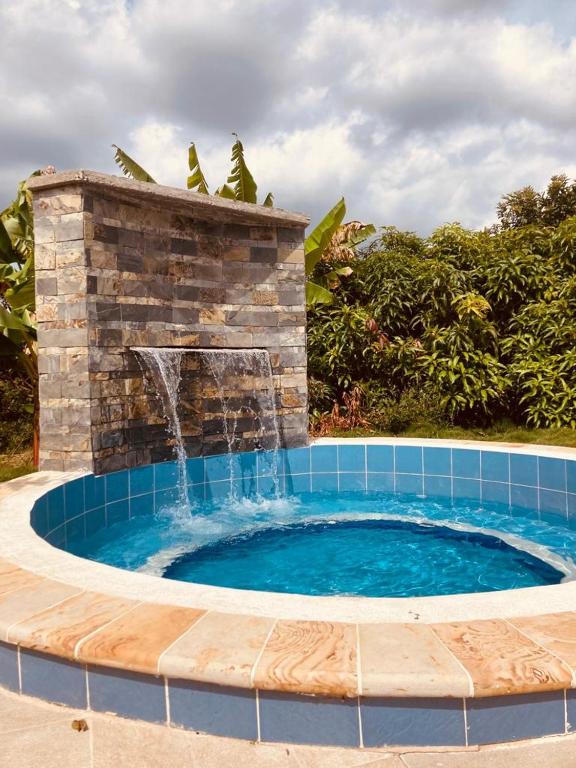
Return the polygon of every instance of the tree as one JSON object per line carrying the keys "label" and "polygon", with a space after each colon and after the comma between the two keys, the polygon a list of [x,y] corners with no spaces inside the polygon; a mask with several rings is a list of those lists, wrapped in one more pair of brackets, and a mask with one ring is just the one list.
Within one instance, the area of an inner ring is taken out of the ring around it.
{"label": "tree", "polygon": [[497,212],[501,229],[517,228],[531,225],[556,227],[567,218],[576,215],[576,182],[571,183],[565,174],[553,175],[545,191],[538,193],[531,185],[503,196],[497,207]]}

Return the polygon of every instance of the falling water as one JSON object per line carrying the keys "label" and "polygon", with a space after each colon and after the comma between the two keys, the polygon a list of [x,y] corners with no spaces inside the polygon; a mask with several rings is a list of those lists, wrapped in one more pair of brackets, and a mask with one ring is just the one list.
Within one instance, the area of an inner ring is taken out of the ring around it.
{"label": "falling water", "polygon": [[189,515],[191,507],[187,489],[186,454],[177,408],[178,404],[178,392],[181,380],[181,363],[182,355],[189,350],[164,348],[135,348],[134,350],[140,357],[152,375],[157,391],[161,398],[169,430],[176,442],[175,448],[177,457],[178,473],[179,513],[183,515]]}
{"label": "falling water", "polygon": [[229,461],[230,493],[233,497],[235,490],[235,464],[233,459],[235,435],[238,417],[238,409],[231,406],[232,396],[226,395],[226,379],[233,378],[235,394],[241,377],[251,374],[255,377],[265,381],[265,389],[255,386],[252,393],[259,407],[256,411],[246,404],[241,407],[241,411],[252,413],[259,425],[260,438],[264,438],[266,431],[266,413],[271,420],[273,442],[272,453],[272,473],[274,494],[277,498],[280,494],[278,463],[279,458],[280,438],[275,401],[275,391],[269,354],[267,350],[258,349],[244,350],[202,349],[197,351],[203,356],[215,381],[221,405],[223,417],[223,432],[227,444]]}

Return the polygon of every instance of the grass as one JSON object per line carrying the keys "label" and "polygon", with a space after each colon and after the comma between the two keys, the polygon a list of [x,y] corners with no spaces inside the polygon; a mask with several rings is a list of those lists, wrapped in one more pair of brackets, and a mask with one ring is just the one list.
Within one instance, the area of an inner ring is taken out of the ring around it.
{"label": "grass", "polygon": [[507,442],[512,443],[529,443],[570,447],[576,447],[576,430],[568,428],[531,429],[503,424],[484,429],[478,428],[467,429],[459,427],[441,426],[434,424],[421,424],[410,428],[399,434],[375,430],[367,428],[360,428],[349,430],[334,430],[330,432],[330,436],[339,437],[375,437],[380,436],[406,438],[433,438]]}
{"label": "grass", "polygon": [[32,450],[21,453],[0,454],[0,483],[4,482],[35,471],[32,458]]}

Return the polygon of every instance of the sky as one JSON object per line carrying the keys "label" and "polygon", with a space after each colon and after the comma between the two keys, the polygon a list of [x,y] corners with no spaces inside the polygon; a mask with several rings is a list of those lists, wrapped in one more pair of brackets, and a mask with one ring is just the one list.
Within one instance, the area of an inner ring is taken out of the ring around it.
{"label": "sky", "polygon": [[305,212],[316,221],[344,194],[349,218],[426,233],[452,220],[472,228],[493,224],[499,196],[528,184],[543,188],[551,175],[562,172],[576,178],[576,8],[573,0],[183,0],[0,0],[0,97],[0,208],[9,202],[18,182],[36,168],[53,165],[59,170],[82,168],[114,173],[112,142],[124,148],[162,184],[186,186],[188,144],[194,140],[211,189],[226,181],[234,130],[239,134],[262,199],[271,190],[279,207]]}

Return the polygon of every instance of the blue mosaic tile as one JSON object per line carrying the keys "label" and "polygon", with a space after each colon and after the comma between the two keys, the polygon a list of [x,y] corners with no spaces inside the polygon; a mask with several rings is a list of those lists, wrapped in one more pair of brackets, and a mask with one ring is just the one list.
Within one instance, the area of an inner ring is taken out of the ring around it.
{"label": "blue mosaic tile", "polygon": [[566,463],[563,459],[559,459],[546,457],[538,457],[539,469],[539,487],[543,488],[561,491],[566,491]]}
{"label": "blue mosaic tile", "polygon": [[66,545],[67,547],[85,539],[85,514],[82,514],[77,517],[66,522],[65,527]]}
{"label": "blue mosaic tile", "polygon": [[367,468],[369,472],[383,473],[394,472],[394,447],[391,445],[375,445],[367,444]]}
{"label": "blue mosaic tile", "polygon": [[230,474],[230,460],[227,454],[222,454],[213,456],[206,457],[204,461],[206,482],[208,483],[229,480]]}
{"label": "blue mosaic tile", "polygon": [[537,513],[539,501],[538,489],[534,487],[529,487],[521,485],[511,485],[510,490],[510,499],[512,506],[518,507],[524,509],[533,510]]}
{"label": "blue mosaic tile", "polygon": [[85,508],[88,510],[103,506],[105,503],[105,476],[100,476],[88,475],[84,478],[85,482]]}
{"label": "blue mosaic tile", "polygon": [[495,697],[490,698],[468,699],[467,703],[468,743],[472,745],[529,739],[563,733],[565,729],[564,710],[564,691],[557,692]]}
{"label": "blue mosaic tile", "polygon": [[461,500],[480,501],[480,480],[453,477],[453,500]]}
{"label": "blue mosaic tile", "polygon": [[353,491],[357,490],[362,491],[366,490],[366,474],[363,472],[339,472],[339,491]]}
{"label": "blue mosaic tile", "polygon": [[538,456],[515,454],[510,454],[510,469],[511,483],[520,485],[531,486],[538,486]]}
{"label": "blue mosaic tile", "polygon": [[90,708],[95,711],[112,712],[121,716],[152,722],[162,723],[167,722],[165,684],[162,678],[125,671],[101,667],[89,667],[88,676],[88,682],[90,697]]}
{"label": "blue mosaic tile", "polygon": [[337,445],[319,445],[311,447],[311,469],[312,473],[318,473],[337,472]]}
{"label": "blue mosaic tile", "polygon": [[0,641],[0,686],[18,692],[19,688],[18,659],[18,651],[17,646],[8,644]]}
{"label": "blue mosaic tile", "polygon": [[476,450],[460,449],[452,449],[452,458],[453,476],[456,477],[472,479],[480,479],[480,451]]}
{"label": "blue mosaic tile", "polygon": [[135,497],[131,497],[129,501],[130,518],[146,515],[152,515],[154,512],[154,493],[147,493]]}
{"label": "blue mosaic tile", "polygon": [[154,489],[154,469],[152,465],[148,465],[135,468],[129,470],[129,491],[130,497],[151,493]]}
{"label": "blue mosaic tile", "polygon": [[187,484],[202,484],[205,480],[205,469],[204,458],[200,457],[186,459],[186,472]]}
{"label": "blue mosaic tile", "polygon": [[48,514],[48,529],[52,530],[63,524],[65,520],[65,505],[64,486],[58,486],[57,488],[53,489],[47,494]]}
{"label": "blue mosaic tile", "polygon": [[423,495],[423,479],[422,475],[396,474],[395,490],[397,494]]}
{"label": "blue mosaic tile", "polygon": [[341,472],[349,472],[364,473],[366,469],[366,451],[364,445],[338,445],[338,470]]}
{"label": "blue mosaic tile", "polygon": [[572,493],[576,493],[576,461],[567,460],[566,463],[567,487],[567,490]]}
{"label": "blue mosaic tile", "polygon": [[154,476],[155,490],[157,491],[174,488],[178,483],[179,478],[178,473],[178,466],[176,462],[170,461],[165,462],[161,462],[153,465],[154,469]]}
{"label": "blue mosaic tile", "polygon": [[129,520],[130,516],[130,510],[129,499],[123,499],[123,500],[112,503],[106,505],[106,516],[107,526],[111,526],[117,523]]}
{"label": "blue mosaic tile", "polygon": [[116,472],[106,475],[106,504],[129,498],[129,475],[128,471],[122,471],[120,472]]}
{"label": "blue mosaic tile", "polygon": [[482,481],[481,485],[482,501],[485,502],[498,503],[508,505],[510,489],[509,483],[502,482]]}
{"label": "blue mosaic tile", "polygon": [[49,529],[48,526],[48,506],[46,494],[38,499],[35,503],[31,513],[31,524],[33,528],[41,537],[45,536]]}
{"label": "blue mosaic tile", "polygon": [[423,470],[422,461],[422,448],[415,446],[395,446],[395,473],[421,474]]}
{"label": "blue mosaic tile", "polygon": [[303,493],[310,492],[311,488],[311,474],[295,474],[291,476],[286,475],[285,482],[286,492],[290,494],[293,493]]}
{"label": "blue mosaic tile", "polygon": [[567,494],[560,491],[547,490],[540,487],[539,495],[540,519],[558,523],[559,519],[566,520],[568,516],[567,511]]}
{"label": "blue mosaic tile", "polygon": [[169,680],[170,715],[171,723],[190,729],[216,735],[249,740],[256,740],[258,736],[257,727],[257,708],[255,691],[179,680]]}
{"label": "blue mosaic tile", "polygon": [[69,482],[64,485],[65,503],[65,516],[67,520],[77,516],[85,511],[84,490],[84,478],[80,478]]}
{"label": "blue mosaic tile", "polygon": [[367,475],[367,490],[371,492],[380,492],[393,493],[395,488],[395,477],[393,473],[389,473],[369,472]]}
{"label": "blue mosaic tile", "polygon": [[301,474],[310,472],[310,449],[306,447],[286,450],[284,456],[285,470],[286,474]]}
{"label": "blue mosaic tile", "polygon": [[450,498],[452,495],[452,481],[451,477],[433,476],[424,475],[424,495],[432,497],[437,497]]}
{"label": "blue mosaic tile", "polygon": [[370,699],[361,699],[361,717],[364,747],[371,748],[390,746],[465,746],[466,742],[463,699],[380,698]]}
{"label": "blue mosaic tile", "polygon": [[424,474],[429,475],[440,475],[450,477],[452,473],[451,448],[440,448],[424,447],[423,451],[424,467]]}
{"label": "blue mosaic tile", "polygon": [[85,514],[85,535],[88,537],[93,535],[106,526],[106,512],[104,506],[91,510]]}
{"label": "blue mosaic tile", "polygon": [[80,665],[30,650],[21,649],[20,654],[22,682],[22,694],[33,696],[52,702],[62,704],[77,708],[87,708],[86,681],[85,669]]}
{"label": "blue mosaic tile", "polygon": [[509,483],[509,454],[497,452],[481,451],[481,474],[482,480]]}
{"label": "blue mosaic tile", "polygon": [[335,471],[331,473],[316,473],[311,475],[311,491],[338,491],[338,475]]}
{"label": "blue mosaic tile", "polygon": [[357,699],[334,699],[293,694],[284,694],[268,691],[259,691],[260,723],[261,738],[263,741],[353,747],[359,746],[360,741]]}

